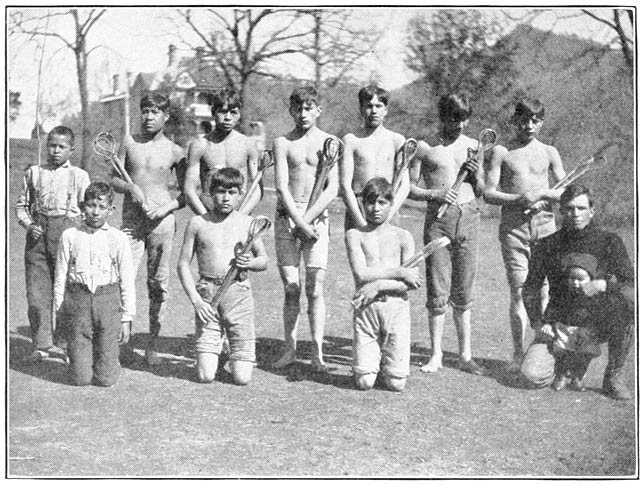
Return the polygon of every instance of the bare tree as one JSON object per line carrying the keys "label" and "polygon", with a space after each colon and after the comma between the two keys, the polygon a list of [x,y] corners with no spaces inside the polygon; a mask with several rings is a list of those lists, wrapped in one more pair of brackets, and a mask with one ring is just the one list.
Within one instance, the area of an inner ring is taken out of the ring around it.
{"label": "bare tree", "polygon": [[538,10],[531,10],[517,14],[515,12],[504,10],[503,12],[506,18],[513,22],[532,23],[538,19],[548,15],[553,16],[552,29],[559,22],[573,19],[588,18],[600,23],[609,28],[613,35],[607,42],[607,46],[620,46],[626,65],[632,73],[634,68],[633,57],[634,10],[632,9],[580,9],[576,12],[570,13],[570,10],[563,11],[555,9],[540,9]]}
{"label": "bare tree", "polygon": [[[192,9],[178,11],[180,17],[196,36],[200,45],[205,46],[205,57],[215,63],[223,74],[229,86],[238,92],[243,104],[246,97],[249,80],[254,76],[273,76],[269,69],[270,62],[280,57],[302,51],[297,43],[309,34],[297,26],[303,14],[293,9],[235,9],[231,11],[211,9],[199,10],[197,17]],[[192,44],[184,39],[187,44]]]}
{"label": "bare tree", "polygon": [[371,29],[361,29],[351,25],[354,14],[351,10],[315,9],[302,9],[301,12],[311,17],[313,21],[306,39],[301,45],[301,52],[312,61],[314,68],[314,86],[319,93],[323,92],[323,87],[334,87],[347,78],[348,73],[360,59],[371,52],[381,32]]}
{"label": "bare tree", "polygon": [[[90,146],[91,140],[88,83],[88,57],[99,45],[89,49],[87,43],[89,34],[96,23],[106,12],[106,8],[81,10],[75,9],[47,11],[41,14],[36,10],[17,10],[11,11],[8,21],[9,25],[8,30],[10,36],[28,36],[31,40],[40,37],[52,37],[63,43],[63,47],[72,51],[75,58],[81,108],[82,128],[81,136],[82,140],[81,161],[83,168],[87,168],[91,151]],[[58,30],[50,30],[46,29],[47,21],[56,17],[69,17],[73,22],[73,33],[66,36]]]}

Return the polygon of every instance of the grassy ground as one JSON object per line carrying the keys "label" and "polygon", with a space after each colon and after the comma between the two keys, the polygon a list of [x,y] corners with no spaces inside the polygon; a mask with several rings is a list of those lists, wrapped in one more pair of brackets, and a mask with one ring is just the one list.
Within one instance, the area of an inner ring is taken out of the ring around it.
{"label": "grassy ground", "polygon": [[[304,312],[299,336],[298,363],[286,371],[272,371],[267,364],[279,356],[282,333],[281,302],[283,295],[275,262],[272,237],[264,238],[272,261],[267,272],[252,277],[256,303],[258,366],[249,387],[235,387],[224,375],[212,385],[196,384],[188,336],[193,330],[192,309],[173,270],[167,319],[162,331],[163,366],[148,368],[141,359],[123,370],[119,383],[111,389],[72,387],[67,383],[64,364],[52,359],[33,367],[20,362],[29,348],[23,263],[24,233],[10,213],[8,228],[8,475],[14,477],[122,477],[298,477],[410,477],[631,476],[637,473],[636,405],[611,400],[598,393],[607,352],[593,362],[587,378],[590,390],[584,393],[523,390],[502,368],[512,351],[507,311],[508,294],[496,233],[497,221],[485,219],[481,233],[480,264],[473,327],[474,357],[492,371],[490,377],[476,377],[456,370],[456,338],[450,318],[445,329],[446,366],[439,375],[423,375],[418,368],[429,356],[424,289],[412,295],[412,372],[405,392],[397,394],[378,389],[368,392],[355,391],[350,373],[351,341],[350,299],[353,289],[343,242],[341,205],[335,202],[331,212],[332,236],[327,287],[327,324],[325,352],[334,369],[328,376],[312,373],[308,362],[309,332]],[[33,155],[28,148],[12,145],[9,203],[16,199],[22,168]],[[134,344],[142,354],[147,308],[143,269],[137,281],[139,315],[134,328]],[[400,222],[421,244],[422,213],[404,208]],[[180,244],[190,211],[179,212],[176,245]],[[259,211],[272,217],[275,198],[270,192]],[[628,246],[633,247],[632,237],[625,234]]]}

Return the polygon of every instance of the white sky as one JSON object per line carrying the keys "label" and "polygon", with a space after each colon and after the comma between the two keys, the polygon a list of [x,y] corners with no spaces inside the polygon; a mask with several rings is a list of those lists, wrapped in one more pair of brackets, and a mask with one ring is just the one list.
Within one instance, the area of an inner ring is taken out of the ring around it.
{"label": "white sky", "polygon": [[[127,69],[134,73],[161,70],[167,65],[167,48],[170,43],[178,44],[177,27],[167,20],[173,9],[136,7],[112,8],[97,23],[89,38],[89,47],[101,45],[90,57],[90,88],[94,100],[100,92],[109,92],[112,74],[120,73],[122,80]],[[431,15],[431,8],[400,7],[396,9],[374,8],[363,8],[358,16],[360,26],[365,27],[372,25],[382,30],[383,34],[374,48],[374,54],[365,60],[365,80],[375,71],[383,86],[390,89],[401,86],[414,79],[404,65],[407,22],[415,15]],[[35,117],[35,109],[40,51],[34,43],[27,44],[8,37],[7,42],[7,59],[8,89],[21,92],[22,110],[18,122],[10,126],[10,137],[28,137]],[[61,43],[56,39],[48,37],[41,77],[41,97],[50,101],[68,98],[78,106],[77,86],[74,59],[68,49],[60,49]],[[611,34],[607,27],[591,19],[565,18],[557,21],[553,15],[543,14],[534,25],[542,28],[606,41]],[[51,21],[48,29],[64,35],[71,31],[71,24],[61,16]],[[499,10],[487,8],[485,14],[497,17],[509,26],[513,24],[505,18]],[[566,17],[580,10],[559,9],[559,17]],[[512,14],[519,17],[526,9],[513,9]],[[301,75],[298,69],[293,75]],[[187,50],[179,52],[189,55]]]}

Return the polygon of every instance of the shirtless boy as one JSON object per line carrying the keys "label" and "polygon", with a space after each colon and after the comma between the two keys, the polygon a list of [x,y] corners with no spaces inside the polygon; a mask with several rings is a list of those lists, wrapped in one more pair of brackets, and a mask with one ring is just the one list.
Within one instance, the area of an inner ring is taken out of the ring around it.
{"label": "shirtless boy", "polygon": [[[514,350],[512,368],[517,371],[523,357],[523,346],[528,320],[522,296],[524,283],[527,277],[531,243],[556,232],[554,214],[548,210],[543,210],[532,216],[526,216],[523,212],[537,201],[558,201],[562,191],[549,188],[549,172],[557,183],[565,176],[560,156],[556,148],[543,143],[536,138],[543,125],[545,114],[544,106],[537,100],[527,99],[518,102],[512,120],[516,128],[516,135],[506,148],[498,145],[493,149],[489,165],[486,169],[484,195],[486,202],[502,206],[499,236],[506,274],[510,289],[510,320]],[[544,307],[548,287],[544,287],[542,302]]]}
{"label": "shirtless boy", "polygon": [[156,365],[161,362],[157,352],[158,339],[168,294],[170,261],[173,239],[175,231],[175,218],[173,212],[185,205],[183,195],[173,199],[169,190],[169,184],[174,177],[172,171],[177,170],[183,157],[183,149],[164,136],[163,128],[169,116],[169,99],[156,93],[143,97],[140,103],[142,121],[141,134],[133,136],[126,136],[119,150],[119,156],[134,183],[130,184],[117,177],[112,178],[112,186],[118,192],[125,194],[123,205],[122,229],[130,239],[134,267],[136,272],[145,252],[147,251],[147,282],[149,301],[149,325],[150,337],[146,347],[146,360],[149,365]]}
{"label": "shirtless boy", "polygon": [[[213,210],[204,215],[193,216],[187,225],[177,267],[180,280],[194,308],[198,325],[196,346],[197,360],[197,378],[199,382],[208,383],[214,381],[225,334],[230,342],[230,358],[233,381],[239,386],[250,383],[255,357],[254,301],[246,271],[264,271],[267,266],[267,256],[261,239],[257,238],[252,245],[251,252],[236,255],[235,247],[247,240],[252,218],[235,211],[240,197],[243,178],[238,170],[226,166],[212,176],[210,192],[213,200]],[[216,309],[210,305],[230,266],[231,261],[242,270],[239,277],[224,295]],[[190,262],[196,253],[200,278],[196,285],[190,269]]]}
{"label": "shirtless boy", "polygon": [[314,88],[305,86],[295,89],[290,97],[290,112],[295,124],[294,130],[276,139],[274,145],[276,188],[278,196],[275,230],[277,262],[285,293],[283,312],[285,339],[285,353],[273,364],[273,368],[282,368],[296,361],[296,349],[298,322],[300,311],[300,261],[303,257],[306,269],[305,278],[305,288],[308,304],[308,315],[314,347],[311,362],[314,370],[322,372],[328,370],[323,359],[323,340],[326,310],[323,289],[324,280],[327,266],[329,239],[329,220],[326,208],[337,195],[338,189],[337,167],[331,168],[327,184],[318,200],[308,209],[308,201],[316,179],[316,172],[324,142],[330,135],[315,126],[323,108],[318,104],[318,94]]}
{"label": "shirtless boy", "polygon": [[345,239],[350,263],[357,289],[352,303],[354,307],[353,372],[356,385],[361,390],[371,389],[375,384],[378,373],[382,374],[385,387],[393,391],[400,391],[404,389],[409,372],[410,354],[410,311],[407,290],[420,287],[421,279],[417,268],[403,268],[402,263],[414,254],[414,239],[408,231],[391,225],[387,221],[392,208],[393,194],[391,185],[385,178],[377,177],[366,184],[361,195],[363,199],[367,227],[347,230]]}
{"label": "shirtless boy", "polygon": [[[361,212],[360,203],[357,196],[369,180],[377,176],[383,177],[391,183],[396,167],[396,155],[405,142],[404,137],[385,128],[383,124],[387,111],[389,96],[385,90],[377,86],[370,85],[361,89],[358,95],[360,112],[364,125],[354,134],[348,134],[343,138],[344,148],[343,156],[340,162],[340,190],[347,209],[345,219],[345,230],[355,227],[365,227],[367,223]],[[409,174],[405,172],[399,189],[394,197],[390,218],[398,211],[409,193]]]}
{"label": "shirtless boy", "polygon": [[[430,335],[432,346],[432,357],[420,370],[427,373],[438,372],[442,365],[442,338],[446,311],[450,304],[453,309],[453,317],[457,332],[459,345],[459,366],[461,370],[478,375],[484,375],[486,371],[472,359],[471,344],[471,311],[473,303],[473,288],[477,267],[478,235],[480,223],[480,213],[475,197],[483,187],[483,170],[475,160],[468,160],[468,149],[476,149],[477,141],[463,134],[471,116],[470,101],[464,94],[452,94],[441,97],[438,106],[438,113],[441,126],[438,138],[431,146],[423,141],[419,142],[418,152],[411,165],[411,198],[417,200],[427,200],[424,234],[424,244],[444,236],[450,238],[450,245],[437,250],[426,260],[426,271]],[[466,159],[469,176],[458,190],[450,189]],[[443,203],[451,204],[442,218],[438,220],[436,216]],[[422,175],[426,189],[416,185]]]}
{"label": "shirtless boy", "polygon": [[[224,167],[232,167],[238,169],[244,177],[247,185],[257,174],[258,156],[257,141],[236,131],[241,115],[241,100],[236,92],[226,89],[222,89],[214,95],[212,102],[212,114],[215,118],[215,129],[205,137],[192,141],[188,148],[188,163],[184,191],[187,202],[196,214],[201,215],[205,214],[212,209],[212,199],[207,193],[213,173]],[[260,200],[261,192],[257,190],[251,197],[246,210],[250,213]],[[204,192],[199,191],[200,186]]]}

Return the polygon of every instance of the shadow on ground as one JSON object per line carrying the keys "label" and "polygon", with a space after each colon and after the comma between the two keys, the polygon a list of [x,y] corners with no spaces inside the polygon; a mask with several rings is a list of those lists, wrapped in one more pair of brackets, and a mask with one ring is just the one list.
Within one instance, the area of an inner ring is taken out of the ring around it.
{"label": "shadow on ground", "polygon": [[352,357],[352,341],[349,339],[329,336],[324,338],[323,350],[328,372],[317,372],[310,363],[310,358],[313,348],[313,343],[309,341],[297,341],[297,348],[296,361],[283,369],[273,369],[272,364],[282,356],[284,342],[280,339],[264,338],[258,338],[256,344],[258,367],[266,372],[285,377],[288,382],[295,382],[307,380],[344,389],[354,389],[353,378],[350,372]]}
{"label": "shadow on ground", "polygon": [[35,363],[28,362],[27,359],[33,350],[29,337],[30,333],[29,327],[24,326],[16,328],[16,331],[11,331],[9,337],[9,368],[20,373],[52,382],[62,384],[69,384],[67,373],[67,366],[62,358],[62,354],[52,354],[52,356],[44,359],[41,362]]}

